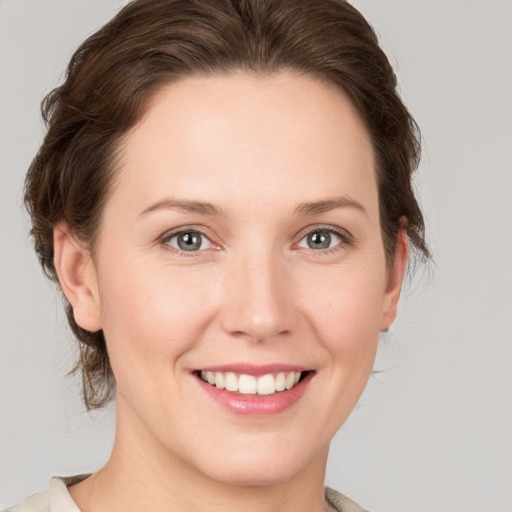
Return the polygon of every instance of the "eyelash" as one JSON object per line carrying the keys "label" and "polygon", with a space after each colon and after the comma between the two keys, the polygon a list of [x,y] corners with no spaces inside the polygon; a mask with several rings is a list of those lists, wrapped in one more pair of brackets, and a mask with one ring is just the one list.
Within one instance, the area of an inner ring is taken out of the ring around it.
{"label": "eyelash", "polygon": [[165,250],[173,251],[173,253],[177,253],[181,256],[186,257],[192,257],[197,256],[197,252],[198,253],[204,252],[204,250],[188,251],[173,247],[168,244],[174,238],[184,234],[191,233],[197,234],[207,240],[215,248],[212,250],[216,250],[219,246],[212,241],[201,229],[197,228],[191,226],[187,228],[180,228],[174,231],[169,232],[164,235],[160,242],[163,246]]}
{"label": "eyelash", "polygon": [[[353,236],[346,231],[332,226],[315,225],[313,228],[306,228],[299,233],[299,241],[293,244],[294,247],[298,247],[298,244],[306,237],[314,233],[326,233],[333,234],[340,238],[340,242],[333,247],[317,250],[309,248],[309,250],[317,254],[323,254],[327,255],[336,252],[342,248],[346,248],[352,246],[354,242]],[[182,250],[178,248],[170,246],[169,243],[174,237],[189,233],[193,233],[205,238],[215,248],[212,250],[218,250],[218,244],[216,244],[200,229],[192,227],[188,228],[179,228],[178,230],[167,233],[162,237],[161,242],[165,249],[174,252],[178,252],[180,256],[189,257],[197,256],[197,254],[205,251],[206,249],[191,251]]]}
{"label": "eyelash", "polygon": [[301,241],[308,236],[314,233],[326,233],[333,234],[340,238],[340,242],[332,247],[321,250],[317,250],[309,248],[309,250],[317,254],[328,255],[337,252],[343,248],[347,248],[353,245],[354,241],[353,236],[343,229],[334,227],[329,225],[316,225],[311,228],[309,226],[299,234],[299,241],[293,245],[297,246]]}

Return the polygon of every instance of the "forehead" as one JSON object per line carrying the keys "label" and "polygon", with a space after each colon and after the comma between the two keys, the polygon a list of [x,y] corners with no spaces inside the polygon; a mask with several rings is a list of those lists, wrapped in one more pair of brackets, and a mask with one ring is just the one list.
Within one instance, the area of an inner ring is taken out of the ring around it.
{"label": "forehead", "polygon": [[254,75],[238,72],[228,75],[187,78],[162,88],[152,98],[142,119],[126,136],[121,149],[118,188],[137,193],[133,199],[141,207],[156,196],[168,194],[195,197],[199,190],[204,199],[215,203],[223,199],[222,190],[227,194],[237,193],[244,195],[243,201],[273,199],[274,194],[286,192],[286,197],[308,200],[308,195],[332,195],[334,182],[346,187],[350,181],[351,194],[375,194],[376,185],[372,147],[367,133],[349,101],[339,89],[309,76],[283,72],[267,75]]}

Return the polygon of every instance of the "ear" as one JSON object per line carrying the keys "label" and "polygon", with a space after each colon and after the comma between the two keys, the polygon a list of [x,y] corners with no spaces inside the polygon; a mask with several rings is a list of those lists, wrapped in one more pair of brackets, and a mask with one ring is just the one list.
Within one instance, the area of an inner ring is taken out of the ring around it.
{"label": "ear", "polygon": [[400,229],[398,234],[394,258],[392,265],[387,272],[387,280],[385,292],[383,300],[383,306],[380,330],[382,331],[388,329],[395,319],[397,314],[399,300],[404,276],[407,265],[409,248],[409,244],[407,235],[405,229]]}
{"label": "ear", "polygon": [[73,236],[66,222],[62,222],[54,227],[54,264],[62,290],[72,307],[76,323],[83,329],[94,332],[102,328],[96,271],[89,251],[80,244]]}

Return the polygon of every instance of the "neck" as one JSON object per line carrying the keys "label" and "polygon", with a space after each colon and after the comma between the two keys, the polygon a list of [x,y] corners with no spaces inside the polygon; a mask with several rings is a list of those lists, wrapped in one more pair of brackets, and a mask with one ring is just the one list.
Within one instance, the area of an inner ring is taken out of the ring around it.
{"label": "neck", "polygon": [[82,512],[113,512],[135,510],[151,510],[155,512],[173,511],[183,512],[192,510],[214,512],[275,512],[324,512],[326,508],[323,489],[328,447],[304,467],[282,481],[221,481],[200,471],[189,463],[159,444],[140,423],[133,429],[121,429],[118,414],[118,425],[112,454],[104,467],[84,481],[69,488],[70,493]]}

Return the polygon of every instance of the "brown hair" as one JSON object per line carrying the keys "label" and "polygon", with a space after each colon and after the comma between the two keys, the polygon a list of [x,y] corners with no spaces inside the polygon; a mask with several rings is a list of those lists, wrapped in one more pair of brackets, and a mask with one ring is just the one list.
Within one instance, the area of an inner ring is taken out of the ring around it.
{"label": "brown hair", "polygon": [[[92,252],[104,204],[112,184],[116,151],[123,136],[140,118],[150,97],[161,86],[190,75],[228,73],[234,70],[263,73],[287,69],[337,85],[347,96],[364,122],[372,140],[376,157],[382,235],[388,264],[393,258],[399,229],[405,229],[417,255],[429,258],[429,252],[425,242],[423,218],[412,189],[411,178],[419,159],[420,142],[417,126],[397,94],[396,78],[372,28],[356,9],[343,0],[137,0],[124,7],[111,21],[85,41],[77,50],[70,61],[64,83],[49,94],[42,103],[43,117],[48,127],[47,135],[26,176],[25,203],[32,219],[35,247],[44,270],[51,279],[57,280],[53,259],[53,229],[58,222],[64,220],[78,239],[86,243]],[[89,409],[102,406],[111,398],[114,384],[103,332],[88,332],[75,323],[71,305],[66,303],[69,324],[79,341],[80,358],[73,371],[81,371],[85,404]]]}

